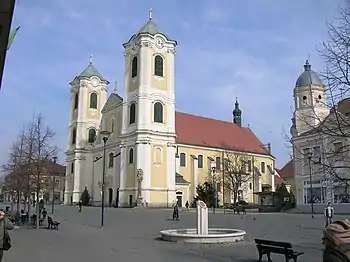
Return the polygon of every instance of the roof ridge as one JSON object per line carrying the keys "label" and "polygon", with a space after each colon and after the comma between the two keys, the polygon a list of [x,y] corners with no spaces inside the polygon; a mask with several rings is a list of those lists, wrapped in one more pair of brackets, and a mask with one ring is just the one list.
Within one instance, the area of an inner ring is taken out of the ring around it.
{"label": "roof ridge", "polygon": [[194,116],[200,118],[212,120],[218,121],[220,122],[232,124],[240,128],[249,129],[248,127],[241,127],[236,124],[233,122],[232,122],[225,120],[218,119],[211,117],[202,116],[190,113],[183,112],[179,111],[176,110],[177,114],[178,113]]}

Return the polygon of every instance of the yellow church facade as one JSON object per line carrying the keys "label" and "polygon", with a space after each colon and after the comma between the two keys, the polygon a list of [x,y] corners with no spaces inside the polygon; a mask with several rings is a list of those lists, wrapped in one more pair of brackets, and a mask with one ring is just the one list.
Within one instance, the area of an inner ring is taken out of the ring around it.
{"label": "yellow church facade", "polygon": [[85,188],[90,192],[92,204],[101,204],[102,187],[105,191],[105,203],[122,207],[139,205],[151,207],[170,207],[176,202],[183,206],[187,200],[190,204],[196,195],[196,186],[207,181],[213,182],[214,176],[220,202],[232,203],[231,192],[225,191],[225,177],[222,166],[222,156],[228,152],[245,155],[250,162],[251,181],[247,181],[241,186],[240,199],[250,202],[257,202],[256,193],[266,189],[274,191],[274,173],[275,159],[271,154],[270,146],[263,145],[250,129],[241,126],[241,112],[237,100],[233,114],[234,122],[227,122],[175,111],[175,53],[177,42],[161,31],[150,16],[148,22],[123,45],[125,52],[124,97],[119,96],[117,88],[106,98],[109,83],[96,69],[91,61],[87,68],[71,82],[70,115],[68,130],[68,145],[66,153],[66,171],[65,204],[78,203]]}

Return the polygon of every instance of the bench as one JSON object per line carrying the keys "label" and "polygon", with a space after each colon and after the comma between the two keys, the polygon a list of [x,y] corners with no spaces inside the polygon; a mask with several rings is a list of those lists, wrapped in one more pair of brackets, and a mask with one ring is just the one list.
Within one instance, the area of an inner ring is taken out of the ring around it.
{"label": "bench", "polygon": [[297,252],[293,250],[292,245],[291,243],[285,242],[281,242],[268,240],[258,239],[254,239],[255,242],[259,253],[259,262],[263,261],[262,260],[263,255],[267,255],[268,261],[270,262],[272,261],[270,255],[271,253],[282,254],[285,256],[286,261],[288,261],[292,258],[294,262],[297,262],[297,257],[305,253],[301,252]]}
{"label": "bench", "polygon": [[224,208],[224,214],[233,214],[231,213],[235,214],[240,215],[240,211],[242,214],[246,214],[246,209],[243,207],[231,207],[227,208]]}
{"label": "bench", "polygon": [[48,218],[48,229],[54,229],[58,230],[58,228],[60,224],[58,221],[54,221],[49,215]]}
{"label": "bench", "polygon": [[[37,219],[36,214],[33,214],[31,217],[31,223],[34,227],[36,224],[36,217]],[[39,218],[39,226],[43,226],[43,222],[46,220],[42,218]]]}

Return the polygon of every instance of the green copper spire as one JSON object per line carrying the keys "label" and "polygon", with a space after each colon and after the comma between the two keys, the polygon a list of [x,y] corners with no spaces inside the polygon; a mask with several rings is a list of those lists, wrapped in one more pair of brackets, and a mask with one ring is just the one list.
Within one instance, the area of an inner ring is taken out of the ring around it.
{"label": "green copper spire", "polygon": [[239,126],[243,125],[242,124],[241,122],[242,118],[241,120],[242,113],[241,108],[240,110],[239,105],[237,97],[236,98],[235,107],[233,111],[233,122]]}
{"label": "green copper spire", "polygon": [[166,37],[169,41],[173,41],[176,42],[175,40],[171,38],[166,34],[154,23],[153,18],[153,13],[152,9],[149,9],[149,18],[146,24],[135,34],[133,36],[137,35],[148,34],[153,36],[157,34],[161,34]]}
{"label": "green copper spire", "polygon": [[107,81],[98,71],[93,65],[92,60],[92,55],[90,55],[90,59],[89,64],[77,77],[79,78],[81,77],[85,77],[90,78],[88,77],[96,76],[100,78],[101,80],[106,81]]}

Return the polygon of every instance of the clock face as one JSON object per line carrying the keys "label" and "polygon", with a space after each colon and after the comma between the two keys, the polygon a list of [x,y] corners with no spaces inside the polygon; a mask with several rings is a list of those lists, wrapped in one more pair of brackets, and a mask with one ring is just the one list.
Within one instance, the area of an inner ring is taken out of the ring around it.
{"label": "clock face", "polygon": [[92,84],[93,86],[97,86],[98,82],[98,80],[94,78],[93,80],[92,78]]}
{"label": "clock face", "polygon": [[163,48],[164,47],[164,43],[165,43],[164,39],[160,37],[157,37],[155,40],[155,44],[157,48]]}

